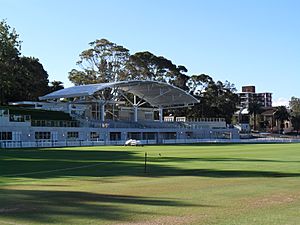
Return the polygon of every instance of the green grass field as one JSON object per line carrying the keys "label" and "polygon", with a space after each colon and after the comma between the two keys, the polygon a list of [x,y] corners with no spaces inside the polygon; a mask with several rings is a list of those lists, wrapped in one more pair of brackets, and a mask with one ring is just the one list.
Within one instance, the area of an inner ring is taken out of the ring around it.
{"label": "green grass field", "polygon": [[[46,149],[0,150],[0,224],[134,224],[201,224],[210,225],[214,224],[231,225],[298,225],[300,221],[300,144],[238,144],[212,145],[192,145],[131,147],[115,146]],[[144,174],[144,155],[146,151],[148,155],[147,172]]]}

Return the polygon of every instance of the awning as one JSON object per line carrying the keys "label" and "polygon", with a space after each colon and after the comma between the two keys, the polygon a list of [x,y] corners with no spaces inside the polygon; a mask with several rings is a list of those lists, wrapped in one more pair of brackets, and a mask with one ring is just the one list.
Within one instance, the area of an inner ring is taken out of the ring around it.
{"label": "awning", "polygon": [[65,98],[79,97],[90,96],[97,94],[97,92],[103,90],[107,88],[115,88],[122,91],[126,92],[131,93],[148,102],[155,107],[162,107],[164,108],[174,106],[188,106],[199,102],[196,98],[179,88],[163,82],[142,80],[143,81],[123,81],[108,83],[104,83],[85,85],[75,86],[59,90],[46,95],[39,98],[41,100],[47,100]]}

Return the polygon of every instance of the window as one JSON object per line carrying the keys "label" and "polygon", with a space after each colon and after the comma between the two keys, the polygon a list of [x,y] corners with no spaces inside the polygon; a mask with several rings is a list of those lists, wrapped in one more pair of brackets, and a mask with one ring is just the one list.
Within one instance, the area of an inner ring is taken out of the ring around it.
{"label": "window", "polygon": [[91,132],[90,134],[90,138],[91,140],[95,140],[99,139],[99,134],[96,132]]}
{"label": "window", "polygon": [[164,132],[166,133],[162,133],[164,139],[176,139],[177,135],[176,136],[176,132]]}
{"label": "window", "polygon": [[152,132],[144,132],[143,135],[143,140],[155,140],[156,138],[156,133]]}
{"label": "window", "polygon": [[32,126],[39,126],[56,127],[78,127],[79,125],[80,124],[76,121],[67,121],[51,120],[32,120],[31,123]]}
{"label": "window", "polygon": [[51,132],[35,132],[35,139],[38,140],[50,140],[51,138]]}
{"label": "window", "polygon": [[21,141],[21,136],[22,132],[18,131],[14,131],[13,133],[12,131],[12,140],[17,141]]}
{"label": "window", "polygon": [[79,135],[79,133],[77,132],[67,132],[67,138],[70,139],[78,139]]}
{"label": "window", "polygon": [[128,135],[128,139],[132,139],[141,140],[141,133],[139,132],[129,132]]}
{"label": "window", "polygon": [[23,115],[10,115],[10,119],[9,117],[10,122],[25,122],[25,116]]}
{"label": "window", "polygon": [[0,140],[12,140],[12,132],[0,132]]}
{"label": "window", "polygon": [[110,140],[114,141],[121,140],[121,132],[110,132]]}

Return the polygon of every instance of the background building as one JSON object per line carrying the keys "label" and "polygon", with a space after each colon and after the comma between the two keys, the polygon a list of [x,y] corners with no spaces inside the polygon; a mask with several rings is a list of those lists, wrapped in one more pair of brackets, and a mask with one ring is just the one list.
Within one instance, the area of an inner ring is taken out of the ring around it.
{"label": "background building", "polygon": [[272,107],[272,93],[268,92],[264,92],[258,93],[255,92],[255,86],[243,86],[242,88],[242,92],[238,93],[237,93],[239,97],[239,108],[249,108],[249,103],[251,102],[255,102],[259,103],[262,107],[267,107],[265,108]]}

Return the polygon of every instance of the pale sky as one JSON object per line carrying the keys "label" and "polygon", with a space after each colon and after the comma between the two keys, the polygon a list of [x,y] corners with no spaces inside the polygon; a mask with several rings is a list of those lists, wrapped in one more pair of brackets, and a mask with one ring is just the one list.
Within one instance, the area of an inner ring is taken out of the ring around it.
{"label": "pale sky", "polygon": [[148,51],[167,58],[177,65],[184,65],[189,70],[188,75],[205,73],[217,80],[233,82],[240,92],[242,85],[255,85],[258,92],[273,92],[273,103],[284,104],[293,96],[300,97],[299,85],[300,39],[300,1],[294,0],[167,0],[28,0],[0,0],[0,19],[6,19],[8,24],[15,28],[23,42],[21,51],[23,55],[39,58],[49,76],[49,81],[58,80],[63,82],[66,88],[73,85],[68,81],[68,72],[74,68],[79,69],[76,65],[80,53],[89,47],[88,43],[98,39],[105,38],[129,49],[131,54],[140,51]]}

